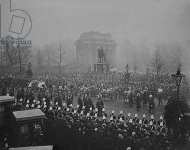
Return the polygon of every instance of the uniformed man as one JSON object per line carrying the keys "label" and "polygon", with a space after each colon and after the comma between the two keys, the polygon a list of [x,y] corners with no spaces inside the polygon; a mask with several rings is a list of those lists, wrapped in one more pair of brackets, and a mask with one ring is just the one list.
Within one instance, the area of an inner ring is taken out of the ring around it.
{"label": "uniformed man", "polygon": [[104,108],[104,104],[101,98],[99,98],[96,104],[96,108],[98,109],[98,116],[102,116],[102,109]]}

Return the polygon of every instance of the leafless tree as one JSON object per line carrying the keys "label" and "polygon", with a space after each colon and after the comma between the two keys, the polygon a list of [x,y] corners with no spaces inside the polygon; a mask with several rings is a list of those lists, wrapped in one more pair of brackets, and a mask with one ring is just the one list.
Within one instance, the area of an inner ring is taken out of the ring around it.
{"label": "leafless tree", "polygon": [[158,46],[153,56],[153,57],[151,65],[153,69],[153,70],[156,74],[157,78],[159,76],[162,71],[163,68],[165,64],[164,65],[164,61],[162,57],[160,48]]}

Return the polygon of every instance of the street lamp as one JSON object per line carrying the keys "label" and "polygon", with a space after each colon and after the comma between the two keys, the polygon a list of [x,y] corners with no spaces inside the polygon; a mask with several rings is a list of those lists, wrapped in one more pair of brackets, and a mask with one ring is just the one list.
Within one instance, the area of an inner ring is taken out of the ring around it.
{"label": "street lamp", "polygon": [[179,92],[181,84],[183,77],[185,77],[185,75],[181,73],[180,67],[178,67],[178,69],[176,73],[177,74],[172,74],[171,76],[175,79],[176,83],[177,91],[177,99],[179,102]]}

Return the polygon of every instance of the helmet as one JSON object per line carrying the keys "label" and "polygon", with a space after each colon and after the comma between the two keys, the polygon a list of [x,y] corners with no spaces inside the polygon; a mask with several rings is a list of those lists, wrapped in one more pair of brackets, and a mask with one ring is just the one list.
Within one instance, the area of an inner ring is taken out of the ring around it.
{"label": "helmet", "polygon": [[138,117],[138,114],[135,114],[135,118]]}
{"label": "helmet", "polygon": [[131,147],[127,147],[126,150],[131,150]]}
{"label": "helmet", "polygon": [[132,116],[131,115],[131,113],[128,113],[128,117]]}
{"label": "helmet", "polygon": [[119,113],[119,114],[123,114],[123,110],[122,109]]}

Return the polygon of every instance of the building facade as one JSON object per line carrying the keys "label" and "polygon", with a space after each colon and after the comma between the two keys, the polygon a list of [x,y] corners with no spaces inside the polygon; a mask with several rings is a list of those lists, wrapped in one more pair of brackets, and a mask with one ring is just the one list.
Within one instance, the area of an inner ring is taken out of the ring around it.
{"label": "building facade", "polygon": [[83,71],[96,71],[97,69],[96,64],[99,64],[99,54],[100,48],[103,52],[104,56],[104,64],[106,64],[106,66],[113,66],[115,65],[116,43],[112,38],[111,34],[108,34],[91,31],[92,32],[86,32],[81,34],[78,40],[75,42],[76,50],[77,63],[80,64],[82,72]]}

